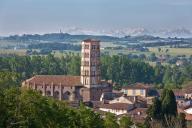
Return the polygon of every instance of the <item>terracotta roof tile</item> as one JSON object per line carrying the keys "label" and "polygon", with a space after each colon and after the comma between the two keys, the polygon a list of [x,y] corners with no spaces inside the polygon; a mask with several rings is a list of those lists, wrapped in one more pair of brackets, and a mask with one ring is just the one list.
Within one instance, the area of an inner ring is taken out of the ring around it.
{"label": "terracotta roof tile", "polygon": [[33,77],[25,81],[25,82],[31,84],[35,84],[33,83],[40,85],[44,84],[47,85],[59,85],[61,84],[63,86],[81,86],[80,77],[81,76],[73,76],[57,75],[37,75]]}
{"label": "terracotta roof tile", "polygon": [[127,110],[129,105],[131,104],[123,103],[114,103],[112,104],[102,104],[98,107],[103,108],[112,109],[123,110]]}
{"label": "terracotta roof tile", "polygon": [[133,85],[130,85],[122,87],[124,89],[146,89],[151,88],[151,86],[147,84],[137,83]]}

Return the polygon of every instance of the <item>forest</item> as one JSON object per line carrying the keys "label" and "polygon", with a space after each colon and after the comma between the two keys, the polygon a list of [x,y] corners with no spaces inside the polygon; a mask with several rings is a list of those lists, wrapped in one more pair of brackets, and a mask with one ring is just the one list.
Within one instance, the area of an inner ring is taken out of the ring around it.
{"label": "forest", "polygon": [[[124,55],[117,55],[111,56],[107,55],[103,55],[101,58],[101,75],[102,79],[108,80],[112,80],[113,82],[117,84],[117,89],[123,86],[126,86],[130,84],[138,82],[152,84],[156,85],[156,87],[161,88],[180,88],[186,83],[192,80],[192,65],[188,65],[183,67],[171,66],[165,66],[161,65],[151,66],[139,59],[130,59]],[[20,85],[21,81],[36,75],[80,75],[80,68],[81,62],[79,54],[67,53],[69,54],[64,54],[60,57],[56,57],[51,54],[47,56],[18,56],[4,57],[0,57],[0,83],[5,83],[10,82],[17,83],[17,85]]]}

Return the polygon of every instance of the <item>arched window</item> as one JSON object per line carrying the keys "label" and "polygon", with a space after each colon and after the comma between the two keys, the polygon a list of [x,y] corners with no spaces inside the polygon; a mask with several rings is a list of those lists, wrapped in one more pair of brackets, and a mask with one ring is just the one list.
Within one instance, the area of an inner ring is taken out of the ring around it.
{"label": "arched window", "polygon": [[51,92],[50,91],[46,91],[46,96],[51,96]]}
{"label": "arched window", "polygon": [[62,96],[64,100],[69,100],[71,93],[69,91],[65,91],[67,92],[63,93],[63,96]]}
{"label": "arched window", "polygon": [[60,92],[56,91],[54,93],[54,98],[59,99],[59,93]]}

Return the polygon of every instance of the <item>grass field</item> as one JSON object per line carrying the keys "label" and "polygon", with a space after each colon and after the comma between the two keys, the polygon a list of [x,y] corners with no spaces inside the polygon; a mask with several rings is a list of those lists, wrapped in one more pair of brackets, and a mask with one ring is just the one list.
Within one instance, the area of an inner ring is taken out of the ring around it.
{"label": "grass field", "polygon": [[112,55],[123,54],[127,55],[128,54],[138,54],[136,55],[143,54],[148,55],[151,53],[149,52],[143,52],[137,51],[123,50],[108,50],[104,49],[106,50],[101,50],[101,52],[106,53],[106,52],[110,54],[108,55]]}
{"label": "grass field", "polygon": [[26,55],[26,49],[20,49],[16,50],[10,49],[0,49],[0,55],[5,54],[13,54],[17,55],[22,56]]}
{"label": "grass field", "polygon": [[[158,48],[149,48],[149,50],[151,53],[155,53],[157,55],[163,55],[168,54],[172,56],[183,55],[189,56],[192,55],[192,48],[161,48],[161,52],[158,51]],[[166,54],[166,49],[168,49],[168,51]]]}
{"label": "grass field", "polygon": [[[103,50],[102,48],[101,52],[104,53],[108,53],[110,55],[124,54],[126,55],[132,53],[130,54],[135,54],[139,55],[140,54],[144,54],[148,56],[149,55],[152,53],[155,53],[157,55],[164,55],[168,54],[172,56],[183,55],[189,56],[192,55],[192,48],[161,48],[161,52],[159,52],[157,47],[153,48],[149,48],[149,52],[132,51],[128,50],[105,50],[107,49]],[[20,56],[26,55],[26,50],[28,49],[20,49],[16,50],[10,49],[0,49],[0,54],[11,54],[22,55]],[[57,56],[61,56],[64,53],[80,53],[80,51],[75,51],[67,50],[62,52],[58,51],[54,51],[53,53]],[[166,54],[166,49],[169,49],[167,53]]]}

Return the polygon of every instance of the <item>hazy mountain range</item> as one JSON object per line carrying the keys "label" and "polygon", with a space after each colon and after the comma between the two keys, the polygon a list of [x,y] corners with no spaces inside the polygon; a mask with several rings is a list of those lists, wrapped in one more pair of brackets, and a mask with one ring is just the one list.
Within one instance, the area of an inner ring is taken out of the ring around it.
{"label": "hazy mountain range", "polygon": [[62,31],[66,33],[72,34],[75,35],[103,35],[119,37],[129,36],[134,36],[149,35],[163,37],[192,37],[192,30],[191,30],[184,28],[168,29],[154,30],[150,30],[143,28],[126,28],[122,29],[106,30],[95,30],[80,28],[76,27],[72,27],[72,28],[63,29]]}

